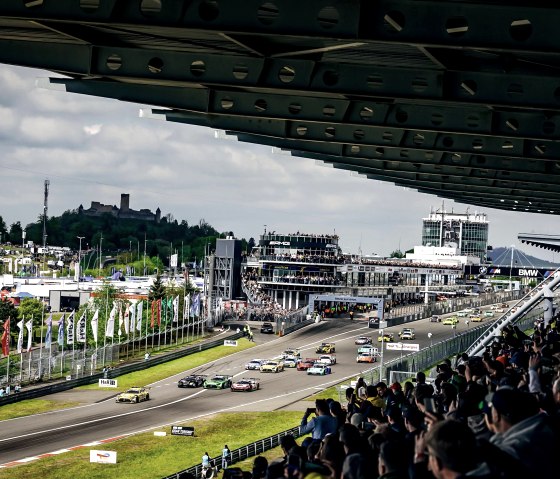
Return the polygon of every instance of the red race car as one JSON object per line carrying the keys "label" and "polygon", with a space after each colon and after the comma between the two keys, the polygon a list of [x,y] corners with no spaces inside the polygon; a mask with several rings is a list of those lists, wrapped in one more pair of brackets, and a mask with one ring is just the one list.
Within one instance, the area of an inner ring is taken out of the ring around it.
{"label": "red race car", "polygon": [[317,360],[316,358],[306,358],[302,360],[297,364],[297,370],[300,371],[306,371],[311,367],[312,367]]}

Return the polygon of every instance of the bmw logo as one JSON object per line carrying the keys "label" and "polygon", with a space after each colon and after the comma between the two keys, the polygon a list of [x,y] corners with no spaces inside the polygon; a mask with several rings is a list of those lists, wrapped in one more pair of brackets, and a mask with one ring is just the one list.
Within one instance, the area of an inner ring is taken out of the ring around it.
{"label": "bmw logo", "polygon": [[482,265],[479,269],[479,273],[482,274],[486,274],[487,272],[487,267],[483,266]]}

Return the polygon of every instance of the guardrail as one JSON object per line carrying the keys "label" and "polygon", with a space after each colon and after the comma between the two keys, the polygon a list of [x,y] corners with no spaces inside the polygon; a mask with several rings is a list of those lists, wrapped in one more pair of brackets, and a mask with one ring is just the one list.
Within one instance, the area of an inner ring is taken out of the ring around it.
{"label": "guardrail", "polygon": [[[280,445],[281,438],[288,435],[292,435],[296,438],[300,436],[300,428],[298,426],[259,440],[231,451],[230,465],[245,459],[255,456]],[[164,477],[163,479],[186,479],[193,476],[197,478],[201,477],[202,469],[202,464],[198,464],[189,468]],[[210,459],[210,463],[215,465],[219,469],[221,466],[222,456],[217,456]]]}
{"label": "guardrail", "polygon": [[28,389],[24,388],[20,392],[11,394],[0,398],[0,406],[64,391],[81,386],[96,383],[99,379],[106,378],[112,379],[122,375],[141,370],[154,366],[218,346],[223,345],[224,340],[235,340],[242,337],[243,333],[237,333],[220,339],[207,342],[176,351],[159,355],[152,357],[148,360],[143,360],[116,367],[105,372],[96,373],[91,375],[64,381],[58,381],[41,386]]}

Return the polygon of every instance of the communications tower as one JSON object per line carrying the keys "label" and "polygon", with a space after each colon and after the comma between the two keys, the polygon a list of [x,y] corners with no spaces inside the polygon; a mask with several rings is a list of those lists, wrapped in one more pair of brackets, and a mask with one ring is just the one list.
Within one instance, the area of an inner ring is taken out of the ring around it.
{"label": "communications tower", "polygon": [[44,202],[43,225],[43,248],[47,247],[46,246],[47,232],[46,226],[47,228],[47,222],[48,202],[48,198],[50,181],[47,179],[45,179],[44,184]]}

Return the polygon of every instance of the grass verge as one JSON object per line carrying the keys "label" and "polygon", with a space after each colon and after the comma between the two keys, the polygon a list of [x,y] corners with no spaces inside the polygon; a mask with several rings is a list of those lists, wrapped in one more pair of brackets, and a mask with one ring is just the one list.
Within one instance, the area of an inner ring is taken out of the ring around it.
{"label": "grass verge", "polygon": [[41,399],[36,399],[34,400],[29,400],[7,405],[0,408],[0,421],[26,416],[78,406],[81,403],[75,402],[63,402]]}
{"label": "grass verge", "polygon": [[[44,479],[74,479],[84,477],[91,479],[117,478],[122,479],[152,479],[166,476],[200,463],[202,456],[206,450],[212,456],[219,456],[225,443],[232,450],[254,441],[277,433],[299,424],[302,412],[283,411],[272,414],[268,412],[222,413],[179,425],[191,426],[195,427],[195,437],[171,436],[169,427],[164,428],[168,435],[158,438],[151,433],[144,433],[128,437],[108,444],[85,448],[42,459],[15,467],[0,470],[0,479],[23,479],[40,477]],[[90,449],[117,451],[117,464],[97,464],[89,462]],[[249,459],[244,468],[250,470],[253,459]],[[272,457],[278,457],[278,452]]]}
{"label": "grass verge", "polygon": [[[256,344],[243,338],[239,340],[236,348],[221,346],[200,352],[140,371],[118,377],[119,388],[99,388],[97,384],[83,386],[76,389],[97,390],[108,390],[113,391],[124,390],[132,386],[150,384],[168,377],[196,367],[206,363],[220,359],[236,352],[251,348]],[[0,407],[0,420],[4,420],[72,407],[80,403],[38,399],[31,399],[7,405]]]}
{"label": "grass verge", "polygon": [[[255,343],[243,338],[238,340],[238,346],[234,348],[229,346],[218,346],[208,350],[202,351],[146,369],[124,375],[118,377],[118,390],[123,390],[133,386],[139,385],[144,386],[180,373],[186,370],[198,367],[207,363],[218,360],[231,354],[248,349],[256,345]],[[100,390],[97,384],[91,384],[78,388]]]}

